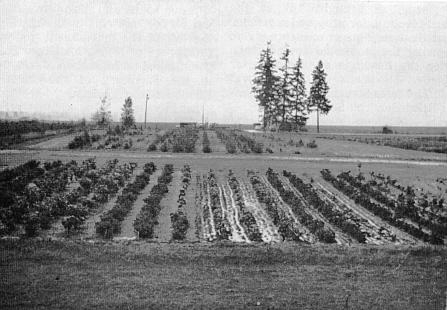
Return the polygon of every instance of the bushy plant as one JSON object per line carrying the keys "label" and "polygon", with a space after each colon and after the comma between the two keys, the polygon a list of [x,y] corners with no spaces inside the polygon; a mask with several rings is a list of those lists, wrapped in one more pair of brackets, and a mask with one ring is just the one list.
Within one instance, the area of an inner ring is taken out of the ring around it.
{"label": "bushy plant", "polygon": [[152,143],[153,144],[150,144],[147,150],[152,152],[153,151],[157,151],[157,147],[156,144]]}

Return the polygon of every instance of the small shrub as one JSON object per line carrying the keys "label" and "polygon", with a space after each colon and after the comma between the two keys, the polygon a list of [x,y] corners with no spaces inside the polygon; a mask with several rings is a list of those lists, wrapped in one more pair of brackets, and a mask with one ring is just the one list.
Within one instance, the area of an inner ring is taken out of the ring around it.
{"label": "small shrub", "polygon": [[168,147],[166,143],[163,143],[161,147],[160,146],[160,151],[164,152],[168,152],[169,151]]}
{"label": "small shrub", "polygon": [[315,139],[314,141],[307,143],[307,147],[310,148],[317,148],[317,144],[315,143]]}
{"label": "small shrub", "polygon": [[153,143],[149,145],[148,150],[148,151],[152,152],[153,151],[157,151],[157,148],[155,144]]}

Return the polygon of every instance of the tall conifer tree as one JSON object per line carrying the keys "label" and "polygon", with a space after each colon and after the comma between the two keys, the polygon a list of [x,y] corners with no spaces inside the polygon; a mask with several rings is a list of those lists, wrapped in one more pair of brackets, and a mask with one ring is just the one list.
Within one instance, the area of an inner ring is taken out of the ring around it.
{"label": "tall conifer tree", "polygon": [[[278,118],[281,122],[281,123],[285,125],[287,121],[287,117],[291,110],[293,99],[294,101],[294,95],[292,82],[291,75],[289,71],[289,59],[290,51],[287,47],[281,58],[284,62],[284,66],[279,70],[282,71],[282,79],[280,85],[281,99],[278,105],[277,111]],[[285,126],[279,126],[282,127],[284,128]]]}
{"label": "tall conifer tree", "polygon": [[321,59],[318,64],[314,70],[312,74],[313,81],[310,90],[309,101],[308,106],[310,112],[317,111],[317,131],[319,134],[319,114],[328,114],[332,107],[333,106],[329,105],[330,101],[326,97],[329,90],[329,87],[326,82],[326,73],[324,72],[323,65]]}
{"label": "tall conifer tree", "polygon": [[255,97],[258,103],[261,113],[262,113],[263,127],[266,128],[272,123],[276,123],[276,111],[277,103],[279,98],[278,93],[278,85],[279,79],[276,75],[275,64],[276,62],[273,58],[270,48],[270,42],[268,42],[267,49],[262,51],[259,63],[256,67],[255,77],[253,81],[254,85],[251,92],[255,93]]}
{"label": "tall conifer tree", "polygon": [[308,118],[307,115],[307,99],[305,81],[304,75],[302,71],[302,62],[299,56],[297,63],[292,69],[292,75],[293,95],[293,99],[291,105],[291,118],[295,128],[301,128],[305,125]]}

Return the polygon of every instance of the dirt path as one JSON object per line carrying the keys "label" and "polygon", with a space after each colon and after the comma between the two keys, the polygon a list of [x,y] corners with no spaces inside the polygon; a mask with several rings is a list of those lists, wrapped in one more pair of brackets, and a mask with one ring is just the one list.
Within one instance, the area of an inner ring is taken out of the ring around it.
{"label": "dirt path", "polygon": [[169,242],[172,238],[172,225],[171,221],[170,214],[176,212],[178,207],[178,197],[181,187],[181,171],[178,170],[173,172],[173,178],[172,182],[169,186],[169,191],[166,196],[162,199],[161,203],[163,207],[162,208],[158,217],[158,224],[155,228],[154,239],[160,242]]}
{"label": "dirt path", "polygon": [[136,237],[134,229],[134,222],[136,218],[140,212],[144,204],[143,200],[148,197],[153,186],[157,184],[157,180],[163,171],[159,168],[155,173],[150,176],[150,182],[141,193],[136,200],[130,213],[126,218],[122,226],[121,233],[117,238],[128,238],[130,239]]}

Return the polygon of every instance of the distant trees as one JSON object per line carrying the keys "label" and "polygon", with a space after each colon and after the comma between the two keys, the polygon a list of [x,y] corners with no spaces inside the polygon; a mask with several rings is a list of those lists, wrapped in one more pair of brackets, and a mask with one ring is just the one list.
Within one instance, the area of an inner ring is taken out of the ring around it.
{"label": "distant trees", "polygon": [[312,75],[313,79],[309,97],[306,94],[306,88],[304,75],[302,71],[302,59],[299,57],[294,67],[290,67],[289,62],[289,57],[291,52],[287,47],[280,59],[283,61],[283,65],[280,69],[282,75],[278,75],[275,67],[276,63],[270,48],[270,42],[268,42],[266,49],[261,52],[260,59],[256,67],[255,76],[252,89],[261,112],[263,127],[267,128],[272,125],[276,126],[280,125],[279,129],[300,129],[307,124],[308,112],[317,111],[317,129],[319,133],[319,114],[327,114],[332,107],[326,96],[329,89],[325,79],[326,75],[321,60]]}
{"label": "distant trees", "polygon": [[110,109],[109,111],[110,103],[108,99],[106,94],[101,99],[101,105],[99,109],[92,116],[92,121],[94,122],[102,128],[108,127],[108,126],[112,120],[111,113]]}
{"label": "distant trees", "polygon": [[324,72],[323,65],[321,59],[318,64],[314,70],[312,74],[313,81],[310,90],[309,100],[308,107],[311,112],[316,110],[317,114],[317,131],[319,134],[319,114],[328,114],[332,107],[333,106],[329,105],[330,101],[326,97],[329,90],[329,87],[326,82],[326,73]]}
{"label": "distant trees", "polygon": [[129,98],[125,99],[125,102],[122,109],[121,119],[123,126],[125,129],[129,129],[131,127],[135,124],[135,119],[133,114],[132,101],[131,97],[127,97]]}

